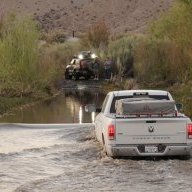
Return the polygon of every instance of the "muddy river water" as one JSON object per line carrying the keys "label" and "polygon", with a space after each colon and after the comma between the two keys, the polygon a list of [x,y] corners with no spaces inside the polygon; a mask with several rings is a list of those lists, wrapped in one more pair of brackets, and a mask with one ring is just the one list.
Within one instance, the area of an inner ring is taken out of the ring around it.
{"label": "muddy river water", "polygon": [[[101,148],[94,137],[94,130],[92,125],[86,126],[84,124],[67,126],[59,125],[61,123],[88,123],[94,121],[94,114],[86,114],[83,109],[85,104],[94,102],[101,106],[104,95],[99,94],[98,90],[86,91],[63,91],[63,93],[54,99],[28,109],[23,109],[9,116],[4,117],[0,122],[21,123],[41,123],[41,125],[35,125],[1,124],[0,127],[0,192],[82,192],[88,192],[107,191],[122,192],[126,191],[131,192],[152,192],[156,191],[167,192],[192,192],[192,159],[188,160],[170,159],[160,159],[156,160],[150,159],[114,159],[104,156]],[[49,123],[43,126],[42,123]]]}

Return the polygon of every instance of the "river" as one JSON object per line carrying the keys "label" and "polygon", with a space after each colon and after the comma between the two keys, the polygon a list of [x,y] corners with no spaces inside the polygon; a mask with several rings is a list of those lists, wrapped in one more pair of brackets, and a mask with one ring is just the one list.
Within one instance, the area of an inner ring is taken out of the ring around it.
{"label": "river", "polygon": [[[92,123],[94,116],[84,112],[84,106],[89,103],[97,103],[98,106],[101,105],[104,95],[100,94],[98,90],[91,91],[83,90],[75,90],[69,91],[63,90],[61,94],[57,97],[40,105],[18,111],[9,116],[4,117],[0,122],[21,123],[41,123],[39,124],[23,124],[22,126],[18,124],[1,124],[0,129],[0,192],[88,192],[107,191],[122,192],[126,191],[135,192],[152,192],[156,191],[167,192],[191,192],[192,170],[192,159],[188,160],[170,159],[170,158],[154,160],[155,159],[114,159],[107,157],[103,154],[100,146],[94,137],[94,129]],[[76,124],[67,126],[59,123],[78,123]],[[80,123],[91,123],[87,125]]]}

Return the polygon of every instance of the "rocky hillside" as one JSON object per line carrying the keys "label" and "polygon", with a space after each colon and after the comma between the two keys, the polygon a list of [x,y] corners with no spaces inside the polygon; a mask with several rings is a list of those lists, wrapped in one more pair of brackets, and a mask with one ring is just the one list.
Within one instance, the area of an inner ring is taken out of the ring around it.
{"label": "rocky hillside", "polygon": [[144,32],[149,23],[154,19],[159,17],[161,13],[168,10],[175,0],[0,0],[0,13],[5,14],[13,11],[19,14],[29,14],[35,17],[38,21],[43,30],[48,31],[58,29],[62,30],[71,35],[72,30],[83,32],[90,26],[94,23],[98,21],[105,20],[110,29],[111,33],[134,32]]}

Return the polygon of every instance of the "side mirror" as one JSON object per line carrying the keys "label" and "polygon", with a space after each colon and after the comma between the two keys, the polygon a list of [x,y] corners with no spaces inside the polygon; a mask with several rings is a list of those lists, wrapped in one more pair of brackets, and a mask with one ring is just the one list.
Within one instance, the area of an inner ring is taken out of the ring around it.
{"label": "side mirror", "polygon": [[179,103],[177,103],[176,106],[178,111],[181,111],[183,107],[183,104]]}
{"label": "side mirror", "polygon": [[89,104],[85,106],[85,112],[92,113],[92,112],[96,112],[96,108],[94,104]]}

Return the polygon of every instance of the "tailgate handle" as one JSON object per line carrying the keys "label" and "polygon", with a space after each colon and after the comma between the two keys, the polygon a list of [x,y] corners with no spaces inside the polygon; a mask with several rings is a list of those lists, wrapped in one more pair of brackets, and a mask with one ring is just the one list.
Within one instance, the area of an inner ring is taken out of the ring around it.
{"label": "tailgate handle", "polygon": [[156,123],[156,121],[154,120],[150,120],[152,121],[146,121],[146,123]]}

